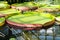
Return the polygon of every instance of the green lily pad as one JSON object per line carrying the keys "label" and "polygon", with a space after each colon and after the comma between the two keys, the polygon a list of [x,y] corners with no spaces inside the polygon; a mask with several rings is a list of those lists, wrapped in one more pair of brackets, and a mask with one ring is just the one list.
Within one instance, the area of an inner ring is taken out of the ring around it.
{"label": "green lily pad", "polygon": [[0,17],[0,26],[2,26],[5,22],[5,18],[4,17]]}
{"label": "green lily pad", "polygon": [[44,7],[51,6],[45,3],[40,3],[40,7]]}
{"label": "green lily pad", "polygon": [[0,18],[0,23],[6,20],[4,19],[6,18],[1,17],[3,18]]}
{"label": "green lily pad", "polygon": [[23,2],[25,3],[20,3],[12,4],[12,5],[17,7],[22,6],[33,7],[39,7],[39,4],[34,2]]}
{"label": "green lily pad", "polygon": [[54,10],[59,9],[60,9],[60,5],[52,5],[48,6],[45,6],[41,8],[48,8],[53,10],[56,9]]}
{"label": "green lily pad", "polygon": [[57,16],[56,19],[58,21],[60,21],[60,16]]}
{"label": "green lily pad", "polygon": [[7,2],[3,1],[0,1],[0,10],[6,9],[10,8],[10,6]]}
{"label": "green lily pad", "polygon": [[5,9],[7,10],[0,11],[0,15],[4,15],[3,16],[7,15],[18,14],[21,12],[15,9]]}
{"label": "green lily pad", "polygon": [[5,9],[7,10],[0,11],[0,13],[5,14],[10,14],[15,13],[19,13],[20,11],[13,9]]}
{"label": "green lily pad", "polygon": [[51,21],[55,19],[53,15],[49,14],[41,13],[29,11],[30,12],[24,12],[24,14],[13,16],[12,16],[7,19],[13,22],[24,24],[44,24]]}

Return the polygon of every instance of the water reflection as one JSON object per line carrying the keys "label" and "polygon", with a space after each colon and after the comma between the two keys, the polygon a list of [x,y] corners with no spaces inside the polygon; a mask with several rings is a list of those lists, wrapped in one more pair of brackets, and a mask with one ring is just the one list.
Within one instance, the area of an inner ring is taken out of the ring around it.
{"label": "water reflection", "polygon": [[[37,40],[60,40],[60,26],[58,25],[57,24],[53,25],[51,28],[47,29],[47,30],[43,29],[39,31],[32,30],[32,31],[27,31],[28,32],[28,35],[26,34],[26,32],[23,31],[18,29],[14,29],[12,28],[11,30],[14,35],[16,34],[18,35],[19,34],[20,36],[15,37],[20,40],[21,37],[21,40],[23,40],[23,39],[25,40],[24,37],[20,33],[24,32],[27,36],[29,36],[30,39],[32,37],[32,39],[35,39],[36,38]],[[35,37],[35,38],[33,38],[33,37]],[[32,36],[34,36],[32,37]],[[31,34],[30,33],[31,33]],[[38,39],[37,38],[38,38]]]}

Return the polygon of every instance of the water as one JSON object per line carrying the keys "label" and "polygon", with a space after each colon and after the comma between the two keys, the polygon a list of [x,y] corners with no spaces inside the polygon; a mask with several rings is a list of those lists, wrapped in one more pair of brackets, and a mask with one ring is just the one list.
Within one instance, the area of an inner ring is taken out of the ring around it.
{"label": "water", "polygon": [[[42,29],[39,31],[34,31],[36,30],[30,31],[30,34],[32,32],[31,36],[32,35],[35,35],[33,36],[38,40],[60,40],[60,26],[59,26],[55,24],[56,25],[54,25],[50,28],[46,29],[48,30]],[[17,36],[16,39],[18,38],[20,40],[21,36],[22,37],[22,39],[25,39],[18,33],[20,33],[24,32],[18,29],[13,29],[15,30],[15,34],[19,35],[18,34],[20,35],[20,36]],[[12,33],[14,34],[13,30]],[[29,33],[29,32],[28,31],[28,33]],[[34,38],[33,37],[33,39],[34,39]],[[39,39],[37,39],[37,38],[38,38]]]}

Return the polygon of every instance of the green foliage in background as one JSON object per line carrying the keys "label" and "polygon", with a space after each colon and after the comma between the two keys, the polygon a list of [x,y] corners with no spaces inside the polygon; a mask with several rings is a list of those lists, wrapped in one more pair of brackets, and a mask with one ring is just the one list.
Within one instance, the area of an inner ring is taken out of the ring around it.
{"label": "green foliage in background", "polygon": [[[8,1],[10,4],[18,2],[24,2],[28,1],[26,2],[30,1],[34,1],[44,3],[42,2],[49,4],[49,3],[54,4],[60,4],[60,0],[5,0],[3,1]],[[2,1],[4,0],[0,0],[1,1]]]}
{"label": "green foliage in background", "polygon": [[54,4],[60,4],[60,0],[54,0]]}

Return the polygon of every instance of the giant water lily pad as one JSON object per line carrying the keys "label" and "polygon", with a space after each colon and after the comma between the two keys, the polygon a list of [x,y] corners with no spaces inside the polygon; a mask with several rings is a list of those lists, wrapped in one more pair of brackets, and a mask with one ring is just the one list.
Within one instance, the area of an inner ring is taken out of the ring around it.
{"label": "giant water lily pad", "polygon": [[4,17],[0,17],[0,26],[4,25],[5,22],[5,18]]}
{"label": "giant water lily pad", "polygon": [[[10,7],[15,8],[23,11],[30,10],[30,9],[33,10],[37,9],[39,6],[39,4],[35,2],[23,2],[25,3],[20,3],[12,4],[12,6]],[[22,9],[23,9],[24,10],[22,10]]]}
{"label": "giant water lily pad", "polygon": [[60,21],[60,16],[57,16],[56,19],[58,21]]}
{"label": "giant water lily pad", "polygon": [[57,16],[56,18],[56,22],[59,26],[60,24],[60,16]]}
{"label": "giant water lily pad", "polygon": [[7,10],[0,11],[0,16],[6,16],[16,14],[20,13],[21,12],[15,9],[5,9]]}
{"label": "giant water lily pad", "polygon": [[23,3],[19,3],[21,4],[17,3],[12,5],[18,7],[20,6],[24,6],[31,7],[37,6],[38,8],[39,4],[38,3],[32,2],[25,2]]}
{"label": "giant water lily pad", "polygon": [[52,5],[48,6],[42,7],[43,10],[49,12],[53,12],[58,11],[56,12],[60,11],[60,5]]}
{"label": "giant water lily pad", "polygon": [[0,1],[0,10],[2,10],[10,8],[10,5],[5,1]]}
{"label": "giant water lily pad", "polygon": [[53,24],[55,19],[53,15],[49,14],[41,13],[34,12],[28,11],[30,12],[24,12],[24,14],[12,16],[7,19],[7,23],[11,25],[15,25],[16,28],[16,26],[21,27],[25,27],[29,28],[33,27],[34,28],[43,26],[41,25],[47,26],[51,24]]}

